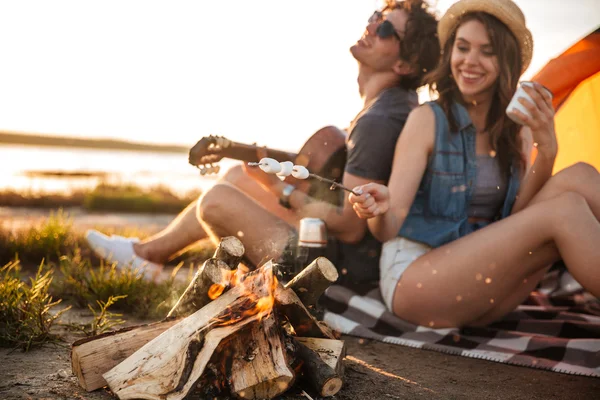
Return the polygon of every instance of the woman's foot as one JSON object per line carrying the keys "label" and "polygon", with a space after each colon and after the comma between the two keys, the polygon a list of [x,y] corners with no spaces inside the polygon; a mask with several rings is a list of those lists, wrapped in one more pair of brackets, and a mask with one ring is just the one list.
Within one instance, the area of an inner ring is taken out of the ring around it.
{"label": "woman's foot", "polygon": [[145,278],[155,280],[163,269],[163,265],[151,262],[142,258],[137,255],[134,249],[134,244],[140,241],[136,238],[130,238],[114,235],[109,237],[95,230],[87,230],[85,237],[88,243],[96,255],[104,259],[110,263],[116,263],[116,267],[120,269],[129,267],[144,275]]}

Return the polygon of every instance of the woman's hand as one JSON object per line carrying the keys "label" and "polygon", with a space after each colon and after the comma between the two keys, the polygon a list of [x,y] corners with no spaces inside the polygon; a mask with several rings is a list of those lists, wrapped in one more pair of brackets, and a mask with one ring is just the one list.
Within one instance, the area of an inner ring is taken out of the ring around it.
{"label": "woman's hand", "polygon": [[368,219],[385,213],[389,210],[390,204],[389,199],[390,199],[388,187],[381,184],[369,183],[355,188],[352,190],[360,195],[349,194],[349,201],[352,205],[354,210],[359,217],[363,219]]}
{"label": "woman's hand", "polygon": [[555,130],[554,117],[554,109],[552,103],[552,97],[543,86],[538,83],[534,82],[533,87],[529,86],[522,87],[529,95],[533,99],[533,103],[522,97],[517,100],[529,111],[531,116],[526,115],[518,110],[512,110],[530,129],[533,137],[534,145],[538,150],[538,154],[543,154],[549,156],[555,157],[558,149]]}

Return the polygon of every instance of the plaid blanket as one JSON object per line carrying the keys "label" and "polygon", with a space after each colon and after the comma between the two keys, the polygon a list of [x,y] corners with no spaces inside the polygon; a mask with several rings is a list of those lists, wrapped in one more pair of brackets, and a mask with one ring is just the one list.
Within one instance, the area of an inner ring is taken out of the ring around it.
{"label": "plaid blanket", "polygon": [[[559,283],[553,290],[533,292],[528,301],[500,320],[486,327],[472,327],[445,329],[436,329],[412,324],[397,317],[387,310],[383,302],[378,288],[371,286],[351,286],[331,285],[321,298],[325,311],[323,319],[332,328],[344,334],[378,340],[389,343],[516,365],[542,369],[569,374],[600,377],[600,302],[578,289],[578,293],[566,293]],[[553,281],[558,282],[559,276],[545,279],[546,289]],[[552,292],[561,292],[560,299],[552,298]]]}

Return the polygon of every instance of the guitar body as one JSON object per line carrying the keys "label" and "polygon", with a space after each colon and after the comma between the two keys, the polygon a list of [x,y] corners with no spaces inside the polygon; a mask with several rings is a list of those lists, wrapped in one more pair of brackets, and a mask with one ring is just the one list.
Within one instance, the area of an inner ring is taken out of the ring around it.
{"label": "guitar body", "polygon": [[[311,172],[323,177],[337,182],[341,182],[345,166],[347,153],[346,148],[346,136],[345,132],[334,126],[326,126],[313,134],[305,143],[294,160],[292,160],[295,164],[304,166]],[[332,189],[330,184],[311,178],[307,193],[312,197],[337,205],[343,204],[344,192],[337,188]],[[302,182],[292,176],[288,176],[283,180],[298,187],[302,187]]]}
{"label": "guitar body", "polygon": [[[267,156],[278,161],[291,161],[295,164],[305,166],[310,172],[331,180],[341,182],[347,155],[346,146],[346,133],[335,126],[326,126],[313,134],[305,143],[297,154],[266,148]],[[197,167],[214,164],[224,157],[249,162],[258,162],[257,153],[258,145],[249,145],[233,142],[221,137],[210,136],[201,139],[189,152],[189,163]],[[343,191],[337,188],[331,190],[330,185],[317,179],[299,180],[289,175],[285,181],[296,186],[311,196],[326,202],[337,205],[343,204],[344,195]]]}

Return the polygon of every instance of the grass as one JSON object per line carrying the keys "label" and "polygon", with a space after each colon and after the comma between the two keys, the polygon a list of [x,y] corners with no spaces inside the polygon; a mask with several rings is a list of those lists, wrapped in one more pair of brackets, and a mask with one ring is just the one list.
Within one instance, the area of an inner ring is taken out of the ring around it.
{"label": "grass", "polygon": [[70,256],[62,256],[56,269],[60,272],[52,288],[52,293],[56,296],[69,301],[80,307],[86,307],[90,304],[106,301],[112,297],[124,296],[120,301],[114,304],[113,308],[139,318],[146,319],[164,318],[186,287],[175,282],[173,275],[177,272],[176,268],[170,279],[157,283],[143,278],[138,271],[130,269],[119,269],[112,265],[102,263],[98,266],[94,266],[88,258],[82,258],[80,254],[76,253]]}
{"label": "grass", "polygon": [[[180,267],[198,265],[213,253],[214,245],[204,242],[177,257],[178,266],[167,280],[158,283],[144,279],[140,272],[126,268],[120,269],[105,263],[93,256],[81,233],[74,229],[71,218],[64,212],[59,210],[51,213],[47,219],[38,225],[15,231],[0,229],[0,265],[4,265],[0,271],[0,346],[17,347],[28,350],[32,347],[59,340],[50,331],[65,310],[57,311],[57,306],[61,301],[74,307],[88,309],[93,313],[93,321],[77,326],[65,325],[88,335],[104,332],[125,321],[122,316],[146,319],[163,319],[184,290],[195,269],[189,268],[188,279],[183,283],[176,281],[174,277]],[[145,238],[151,233],[133,229],[114,232],[104,232]]]}
{"label": "grass", "polygon": [[7,264],[0,269],[0,346],[21,348],[26,351],[33,347],[49,342],[57,341],[60,339],[50,332],[53,325],[68,308],[52,313],[52,309],[60,303],[61,299],[54,301],[49,293],[49,289],[52,281],[52,270],[44,267],[43,262],[39,267],[34,277],[30,278],[30,284],[21,279],[21,266],[17,260]]}
{"label": "grass", "polygon": [[86,190],[82,189],[74,191],[68,194],[21,192],[17,192],[13,190],[5,190],[0,192],[0,206],[13,207],[24,207],[52,209],[74,207],[81,207],[88,211],[107,211],[153,213],[178,213],[199,196],[201,191],[193,191],[181,196],[175,194],[167,187],[159,185],[148,188],[144,188],[134,185],[114,185],[106,183],[100,183],[96,187]]}
{"label": "grass", "polygon": [[51,212],[50,216],[41,224],[32,226],[26,229],[16,231],[0,230],[0,263],[4,264],[16,258],[26,263],[39,264],[43,259],[47,260],[54,261],[71,249],[80,248],[83,244],[83,237],[76,235],[72,228],[72,220],[61,209],[55,212]]}

